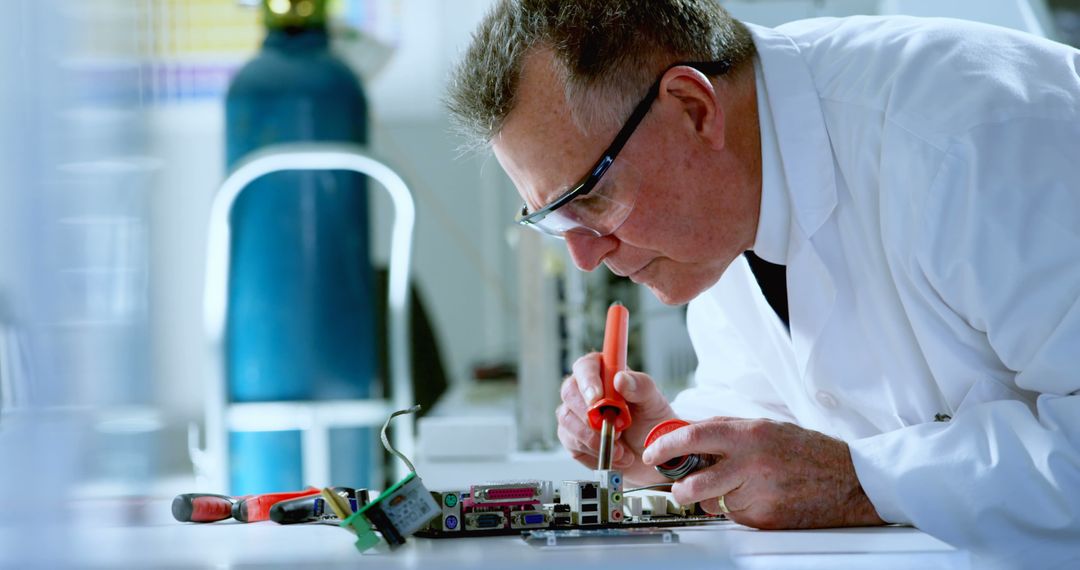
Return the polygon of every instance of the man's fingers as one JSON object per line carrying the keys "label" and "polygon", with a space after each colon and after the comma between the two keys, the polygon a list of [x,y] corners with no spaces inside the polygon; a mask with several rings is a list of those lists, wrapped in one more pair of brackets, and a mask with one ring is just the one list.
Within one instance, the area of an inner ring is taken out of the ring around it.
{"label": "man's fingers", "polygon": [[[625,370],[617,374],[614,381],[615,390],[630,404],[639,408],[640,412],[646,415],[662,414],[668,406],[667,402],[652,379],[646,374],[640,372]],[[581,410],[585,411],[597,400],[603,396],[603,389],[601,377],[601,355],[597,353],[590,353],[578,359],[574,364],[572,370],[572,378],[577,387],[577,392],[581,400]],[[577,407],[573,389],[565,383],[561,392],[564,402],[574,401],[575,412]]]}
{"label": "man's fingers", "polygon": [[581,452],[571,452],[571,456],[572,458],[588,468],[592,469],[596,467],[595,466],[597,460],[595,455],[591,455],[587,453]]}
{"label": "man's fingers", "polygon": [[577,437],[564,427],[560,425],[557,430],[557,436],[564,448],[568,450],[576,458],[580,455],[594,458],[592,459],[595,463],[596,452],[587,448]]}
{"label": "man's fingers", "polygon": [[614,381],[615,388],[624,399],[628,402],[639,403],[653,398],[658,391],[652,379],[646,374],[639,372],[629,370],[625,370],[616,374]]}
{"label": "man's fingers", "polygon": [[[558,427],[557,434],[562,445],[577,459],[591,468],[595,468],[596,461],[599,453],[600,433],[592,429],[564,403],[557,408]],[[612,467],[620,469],[624,469],[634,465],[636,458],[634,452],[630,450],[624,442],[616,440],[613,447],[612,456]]]}
{"label": "man's fingers", "polygon": [[[558,437],[565,448],[570,452],[572,457],[590,469],[595,469],[598,461],[598,454],[597,450],[583,446],[581,441],[561,426],[558,431]],[[623,446],[616,444],[613,452],[612,467],[618,469],[624,469],[633,465],[635,461],[634,453],[630,452]]]}
{"label": "man's fingers", "polygon": [[562,381],[560,388],[560,397],[565,402],[567,398],[577,391],[577,386],[576,381],[573,375],[569,375]]}
{"label": "man's fingers", "polygon": [[729,416],[714,416],[702,421],[712,422],[737,421],[747,420],[745,419],[747,418]]}
{"label": "man's fingers", "polygon": [[[735,510],[731,504],[727,504],[727,495],[738,489],[741,483],[732,471],[727,463],[722,460],[710,468],[695,472],[674,483],[672,487],[673,498],[681,504],[691,504],[695,502],[704,502],[711,501],[719,513],[718,497],[725,496],[725,502],[728,510]],[[708,511],[713,514],[717,512]],[[703,509],[707,506],[703,504]]]}
{"label": "man's fingers", "polygon": [[645,464],[653,466],[663,463],[673,458],[690,454],[730,455],[729,451],[735,430],[739,424],[735,422],[723,421],[706,421],[682,427],[660,437],[647,448],[641,456]]}
{"label": "man's fingers", "polygon": [[659,414],[667,409],[668,403],[650,376],[644,373],[630,370],[620,371],[615,377],[614,382],[615,389],[629,404],[633,404],[639,408],[640,412],[648,416]]}
{"label": "man's fingers", "polygon": [[616,441],[614,447],[612,463],[612,467],[619,469],[625,469],[633,465],[636,459],[634,454],[622,441]]}
{"label": "man's fingers", "polygon": [[587,450],[594,455],[598,453],[600,438],[599,432],[592,429],[564,403],[557,408],[557,415],[559,431],[561,433],[565,431],[566,435],[576,443],[572,446],[567,444],[565,440],[560,439],[570,451],[581,450]]}
{"label": "man's fingers", "polygon": [[577,382],[574,376],[569,376],[563,383],[560,393],[563,403],[569,410],[583,422],[587,420],[587,407],[581,394],[578,388]]}
{"label": "man's fingers", "polygon": [[[711,498],[700,501],[699,504],[706,513],[713,515],[725,514],[719,505],[719,498]],[[725,507],[726,505],[726,497],[725,499]]]}
{"label": "man's fingers", "polygon": [[600,375],[600,354],[594,352],[583,356],[576,360],[572,367],[572,373],[584,402],[586,406],[590,405],[602,396],[603,392]]}
{"label": "man's fingers", "polygon": [[[702,509],[706,512],[712,515],[728,515],[730,519],[732,514],[744,510],[745,507],[740,507],[742,499],[741,495],[746,492],[738,488],[736,488],[720,496],[703,500],[699,502]],[[724,501],[724,508],[721,508],[720,503],[721,496]]]}

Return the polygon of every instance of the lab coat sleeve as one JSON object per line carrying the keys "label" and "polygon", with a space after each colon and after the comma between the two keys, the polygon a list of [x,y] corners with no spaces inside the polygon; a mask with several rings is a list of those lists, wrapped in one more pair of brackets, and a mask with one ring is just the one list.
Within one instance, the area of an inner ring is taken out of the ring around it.
{"label": "lab coat sleeve", "polygon": [[[950,146],[937,177],[922,201],[920,236],[912,236],[911,279],[924,281],[926,302],[942,306],[941,315],[983,334],[1015,388],[1037,394],[1034,407],[1019,399],[973,398],[983,401],[957,408],[951,421],[922,424],[848,443],[861,484],[884,521],[909,523],[960,547],[1006,554],[1011,562],[1080,560],[1080,300],[1080,120],[1026,119],[981,126]],[[1000,379],[975,378],[972,391],[983,389]]]}
{"label": "lab coat sleeve", "polygon": [[766,418],[784,421],[795,421],[773,386],[778,375],[789,374],[793,368],[789,348],[787,356],[783,354],[787,334],[779,319],[765,300],[745,258],[740,255],[728,268],[716,285],[691,302],[687,313],[688,329],[698,360],[694,386],[683,391],[673,400],[672,406],[680,418],[698,420],[716,416]]}

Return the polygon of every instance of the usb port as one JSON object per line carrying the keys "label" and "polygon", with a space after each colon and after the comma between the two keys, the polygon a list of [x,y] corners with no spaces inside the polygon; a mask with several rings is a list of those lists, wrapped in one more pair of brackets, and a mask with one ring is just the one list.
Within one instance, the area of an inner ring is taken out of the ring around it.
{"label": "usb port", "polygon": [[581,512],[598,512],[598,504],[592,503],[590,504],[585,504],[581,505]]}

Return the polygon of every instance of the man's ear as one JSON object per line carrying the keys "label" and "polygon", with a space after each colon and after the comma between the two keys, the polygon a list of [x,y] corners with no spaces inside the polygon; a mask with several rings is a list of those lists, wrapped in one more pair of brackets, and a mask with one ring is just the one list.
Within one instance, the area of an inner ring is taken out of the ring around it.
{"label": "man's ear", "polygon": [[713,150],[722,150],[726,147],[725,134],[725,115],[724,108],[720,103],[720,95],[708,77],[698,70],[688,66],[676,66],[667,71],[661,81],[658,99],[678,105],[680,115],[685,119],[687,125]]}

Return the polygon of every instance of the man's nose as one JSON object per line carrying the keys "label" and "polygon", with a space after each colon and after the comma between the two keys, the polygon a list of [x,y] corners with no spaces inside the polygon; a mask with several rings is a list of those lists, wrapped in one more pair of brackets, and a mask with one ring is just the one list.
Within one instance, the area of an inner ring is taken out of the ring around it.
{"label": "man's nose", "polygon": [[617,247],[617,239],[611,236],[596,237],[591,235],[580,233],[568,233],[563,236],[573,262],[579,269],[590,272],[597,268],[606,256]]}

